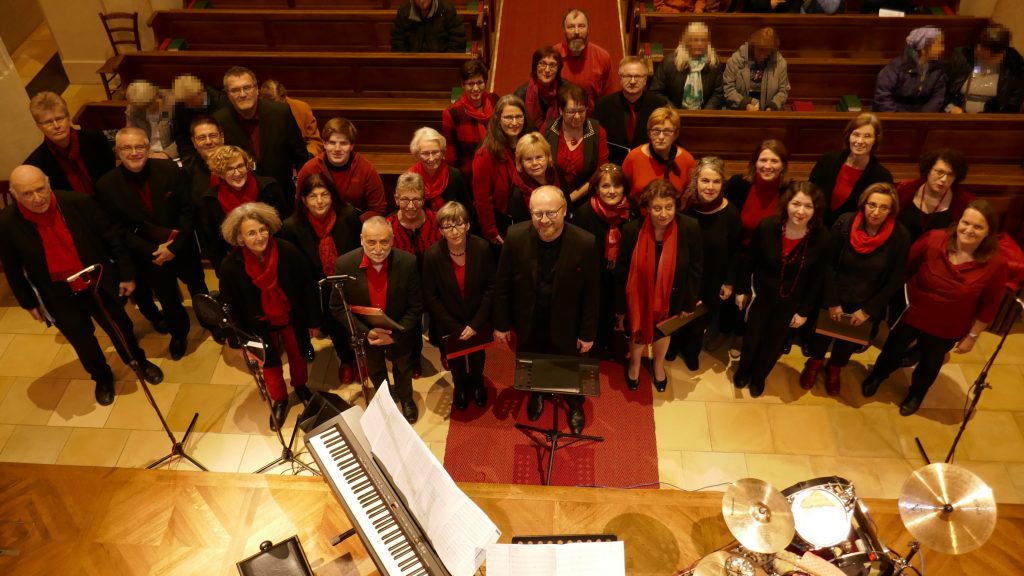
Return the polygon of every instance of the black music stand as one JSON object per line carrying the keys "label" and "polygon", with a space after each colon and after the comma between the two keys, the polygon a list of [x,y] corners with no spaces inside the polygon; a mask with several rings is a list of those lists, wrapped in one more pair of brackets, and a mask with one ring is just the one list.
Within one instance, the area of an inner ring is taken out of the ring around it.
{"label": "black music stand", "polygon": [[[368,366],[364,345],[366,337],[365,333],[356,332],[352,310],[347,301],[344,288],[344,281],[356,281],[354,277],[339,275],[327,277],[319,281],[318,286],[322,290],[325,285],[331,285],[332,291],[338,294],[345,314],[346,326],[349,336],[350,345],[356,358],[357,372],[364,398],[364,404],[367,408],[375,392],[375,388],[370,381]],[[331,314],[330,310],[321,310],[325,314]]]}
{"label": "black music stand", "polygon": [[[519,423],[514,426],[532,438],[538,445],[549,448],[550,453],[545,485],[550,485],[555,462],[555,453],[560,448],[564,448],[581,441],[603,442],[604,438],[599,436],[562,432],[559,426],[558,417],[560,400],[565,396],[600,396],[598,362],[576,356],[562,356],[543,354],[523,353],[518,355],[516,364],[514,388],[531,393],[539,393],[552,401],[552,423],[550,429]],[[546,444],[539,442],[530,432],[541,434],[545,437]],[[561,438],[570,438],[565,444],[558,444]]]}

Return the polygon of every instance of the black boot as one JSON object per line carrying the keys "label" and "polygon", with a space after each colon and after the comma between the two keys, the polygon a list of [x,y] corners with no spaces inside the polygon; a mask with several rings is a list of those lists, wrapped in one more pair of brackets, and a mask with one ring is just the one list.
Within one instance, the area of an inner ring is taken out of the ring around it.
{"label": "black boot", "polygon": [[287,400],[277,401],[273,403],[272,412],[270,419],[270,427],[272,431],[278,429],[278,422],[283,426],[288,414],[288,401]]}

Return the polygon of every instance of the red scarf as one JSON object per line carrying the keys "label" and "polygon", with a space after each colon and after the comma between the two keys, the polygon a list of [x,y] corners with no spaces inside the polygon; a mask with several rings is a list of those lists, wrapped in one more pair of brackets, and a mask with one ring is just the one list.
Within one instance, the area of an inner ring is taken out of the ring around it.
{"label": "red scarf", "polygon": [[95,189],[86,165],[80,153],[80,146],[77,130],[70,130],[70,143],[66,149],[59,146],[47,139],[46,144],[57,160],[63,173],[67,178],[71,189],[91,196],[95,196]]}
{"label": "red scarf", "polygon": [[854,219],[850,233],[850,242],[853,249],[860,254],[867,254],[874,251],[884,244],[889,238],[895,226],[895,218],[889,217],[884,221],[876,235],[872,236],[863,228],[864,212],[858,211]]}
{"label": "red scarf", "polygon": [[[464,91],[461,97],[456,103],[457,106],[461,106],[469,117],[477,121],[486,125],[493,113],[493,101],[489,98],[489,94],[484,92],[481,97],[481,107],[477,108],[470,100],[467,93]],[[481,133],[482,138],[485,134]]]}
{"label": "red scarf", "polygon": [[319,240],[319,244],[318,249],[320,261],[325,275],[329,275],[333,274],[336,261],[338,257],[337,249],[332,234],[333,229],[336,223],[337,215],[335,211],[331,207],[324,218],[320,219],[307,210],[306,213],[308,220]]}
{"label": "red scarf", "polygon": [[630,207],[625,195],[621,198],[618,204],[614,206],[608,206],[601,201],[598,194],[593,194],[590,199],[590,204],[596,215],[602,222],[609,225],[604,244],[604,258],[612,268],[617,259],[621,237],[621,226],[628,220]]}
{"label": "red scarf", "polygon": [[263,262],[246,247],[240,248],[243,254],[245,271],[254,284],[261,292],[261,305],[265,318],[275,327],[284,326],[289,323],[290,304],[284,292],[278,284],[278,265],[279,255],[276,242],[272,236],[264,253]]}
{"label": "red scarf", "polygon": [[630,331],[634,342],[646,344],[654,341],[654,324],[663,320],[669,315],[671,294],[674,281],[677,251],[677,225],[675,219],[670,223],[663,234],[663,247],[659,261],[655,262],[656,247],[654,230],[651,218],[647,217],[643,222],[632,258],[626,290],[629,311]]}
{"label": "red scarf", "polygon": [[448,167],[443,161],[436,171],[433,177],[429,175],[422,162],[418,161],[410,168],[410,172],[421,175],[425,186],[425,193],[426,207],[431,210],[436,211],[440,209],[445,203],[443,193],[448,186],[449,178],[449,172]]}
{"label": "red scarf", "polygon": [[[51,191],[50,205],[45,213],[35,213],[25,208],[20,202],[16,204],[23,217],[35,226],[41,238],[50,278],[54,281],[63,281],[68,277],[84,268],[70,231],[60,212],[55,194]],[[87,287],[87,280],[80,278],[71,284],[72,291],[77,292]]]}
{"label": "red scarf", "polygon": [[239,206],[243,204],[257,201],[259,189],[254,176],[250,172],[247,177],[246,181],[241,190],[236,190],[225,181],[211,174],[211,179],[217,186],[217,199],[224,214],[226,215]]}
{"label": "red scarf", "polygon": [[[549,121],[559,116],[559,112],[557,102],[557,81],[553,81],[549,87],[543,87],[536,80],[531,78],[527,87],[525,97],[525,105],[529,114],[535,125],[540,126],[546,125]],[[546,114],[542,113],[540,103],[542,101],[547,104],[547,110]]]}

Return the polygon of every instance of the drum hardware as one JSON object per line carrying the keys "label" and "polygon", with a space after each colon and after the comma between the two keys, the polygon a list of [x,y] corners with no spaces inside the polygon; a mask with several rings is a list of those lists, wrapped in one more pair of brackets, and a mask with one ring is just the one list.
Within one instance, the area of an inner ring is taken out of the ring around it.
{"label": "drum hardware", "polygon": [[767,576],[766,571],[752,559],[742,554],[733,553],[728,551],[719,551],[710,554],[701,559],[693,569],[692,576]]}
{"label": "drum hardware", "polygon": [[955,555],[971,552],[984,544],[994,531],[997,515],[997,511],[992,490],[976,475],[964,468],[952,464],[936,463],[919,468],[904,483],[898,501],[900,516],[906,528],[920,543],[939,552]]}
{"label": "drum hardware", "polygon": [[747,549],[764,554],[774,553],[785,548],[793,538],[794,532],[793,514],[787,501],[779,491],[764,481],[752,478],[745,478],[732,483],[724,493],[722,505],[723,516],[730,532]]}

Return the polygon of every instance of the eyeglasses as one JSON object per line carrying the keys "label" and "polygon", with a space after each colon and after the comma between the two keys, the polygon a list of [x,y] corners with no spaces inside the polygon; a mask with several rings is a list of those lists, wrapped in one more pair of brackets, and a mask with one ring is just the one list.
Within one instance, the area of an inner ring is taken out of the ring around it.
{"label": "eyeglasses", "polygon": [[137,153],[144,153],[149,151],[150,147],[147,145],[130,146],[127,145],[118,147],[118,151],[126,154],[134,152]]}
{"label": "eyeglasses", "polygon": [[509,116],[503,115],[499,118],[503,121],[509,123],[513,123],[522,122],[525,118],[525,116],[521,114],[515,115]]}
{"label": "eyeglasses", "polygon": [[465,82],[463,85],[467,88],[479,88],[484,86],[486,82],[482,81],[474,81],[470,82]]}
{"label": "eyeglasses", "polygon": [[586,108],[579,108],[577,109],[567,109],[563,111],[566,116],[582,116],[586,114],[587,110]]}
{"label": "eyeglasses", "polygon": [[556,61],[556,63],[544,62],[539,62],[537,65],[537,69],[544,70],[558,70],[558,65]]}
{"label": "eyeglasses", "polygon": [[653,128],[649,129],[650,136],[670,136],[674,134],[675,130],[674,129]]}
{"label": "eyeglasses", "polygon": [[242,164],[225,167],[224,174],[230,174],[235,173],[240,174],[244,173],[248,171],[248,166],[244,163]]}
{"label": "eyeglasses", "polygon": [[398,198],[397,202],[400,206],[417,205],[415,206],[421,205],[425,202],[423,198]]}
{"label": "eyeglasses", "polygon": [[943,169],[933,168],[930,172],[940,179],[948,177],[955,178],[956,176],[955,172],[942,170]]}
{"label": "eyeglasses", "polygon": [[646,78],[647,76],[643,74],[620,74],[620,78],[625,81],[638,81]]}
{"label": "eyeglasses", "polygon": [[562,209],[560,208],[556,210],[546,211],[531,211],[531,215],[533,219],[540,221],[545,217],[549,220],[555,220],[561,213]]}
{"label": "eyeglasses", "polygon": [[449,232],[467,225],[467,222],[462,221],[454,223],[447,223],[440,226],[441,230],[445,232]]}
{"label": "eyeglasses", "polygon": [[195,141],[199,143],[203,143],[220,141],[222,139],[222,135],[219,133],[212,134],[205,134],[194,136]]}
{"label": "eyeglasses", "polygon": [[440,157],[443,153],[439,150],[434,150],[430,151],[422,151],[418,152],[418,156],[424,159],[428,159],[436,157]]}
{"label": "eyeglasses", "polygon": [[264,236],[269,235],[269,231],[267,227],[264,226],[254,230],[251,230],[243,234],[243,237],[247,239],[255,239]]}
{"label": "eyeglasses", "polygon": [[40,126],[43,127],[57,127],[65,122],[69,117],[65,115],[60,115],[47,120],[35,122]]}
{"label": "eyeglasses", "polygon": [[873,202],[869,202],[864,205],[869,211],[883,213],[887,213],[891,211],[892,207],[888,205],[881,205]]}
{"label": "eyeglasses", "polygon": [[256,89],[256,86],[252,84],[242,86],[234,87],[227,90],[228,93],[232,95],[236,95],[246,94],[250,93]]}

